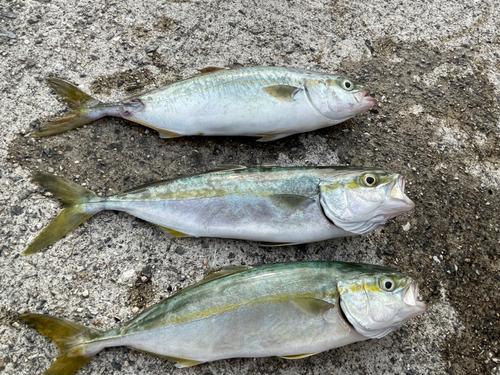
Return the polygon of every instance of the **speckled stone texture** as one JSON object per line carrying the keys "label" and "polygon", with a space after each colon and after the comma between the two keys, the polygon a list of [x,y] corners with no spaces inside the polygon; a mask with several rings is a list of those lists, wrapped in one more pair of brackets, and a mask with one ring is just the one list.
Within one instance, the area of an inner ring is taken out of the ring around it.
{"label": "speckled stone texture", "polygon": [[[164,359],[122,348],[106,349],[80,370],[79,374],[381,374],[499,374],[499,289],[500,79],[498,21],[500,12],[495,1],[312,1],[176,1],[4,0],[0,4],[0,346],[0,373],[22,375],[42,373],[58,355],[55,344],[19,323],[18,314],[25,312],[48,313],[100,329],[115,328],[149,305],[202,278],[207,270],[221,266],[303,260],[336,260],[375,263],[394,267],[418,279],[430,310],[381,340],[371,340],[295,361],[278,358],[222,360],[180,371]],[[106,195],[159,179],[206,171],[220,164],[337,165],[369,165],[403,173],[407,178],[407,194],[417,203],[414,211],[365,236],[269,250],[250,242],[215,239],[173,239],[145,222],[114,212],[101,213],[43,253],[23,258],[20,254],[41,229],[60,211],[61,204],[29,180],[36,171],[52,172]],[[279,65],[343,74],[365,84],[380,102],[372,110],[338,126],[265,144],[247,138],[201,137],[161,140],[153,130],[118,119],[109,119],[50,138],[34,139],[30,134],[43,123],[61,115],[67,108],[43,82],[46,75],[67,79],[103,101],[119,99],[187,77],[208,66],[244,66]]]}

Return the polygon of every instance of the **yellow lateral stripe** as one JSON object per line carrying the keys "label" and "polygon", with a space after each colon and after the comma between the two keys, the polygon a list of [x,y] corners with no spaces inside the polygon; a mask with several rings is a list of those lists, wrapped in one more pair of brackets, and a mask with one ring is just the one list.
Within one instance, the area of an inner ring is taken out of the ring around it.
{"label": "yellow lateral stripe", "polygon": [[296,299],[303,299],[307,298],[324,300],[327,299],[334,299],[338,297],[338,291],[332,291],[325,293],[308,293],[291,295],[287,294],[258,298],[250,301],[243,301],[219,306],[215,306],[204,310],[181,316],[174,317],[164,322],[160,325],[153,325],[149,328],[147,324],[141,328],[145,330],[151,329],[162,326],[173,325],[178,325],[197,320],[208,318],[215,315],[220,314],[234,310],[244,306],[255,305],[269,303],[275,303],[292,302]]}

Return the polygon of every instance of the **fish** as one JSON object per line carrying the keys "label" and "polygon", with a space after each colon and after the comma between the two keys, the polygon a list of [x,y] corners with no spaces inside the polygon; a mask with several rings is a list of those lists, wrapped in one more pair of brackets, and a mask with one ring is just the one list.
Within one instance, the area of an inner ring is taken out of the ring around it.
{"label": "fish", "polygon": [[258,266],[239,266],[229,267],[210,273],[202,280],[165,299],[145,310],[123,326],[105,332],[47,315],[27,313],[19,318],[30,327],[50,338],[59,346],[60,354],[45,375],[72,375],[101,350],[111,347],[125,346],[139,351],[161,356],[174,361],[176,367],[181,368],[223,359],[279,356],[288,359],[298,359],[367,339],[381,338],[403,325],[407,320],[426,312],[427,305],[419,299],[418,283],[411,278],[389,268],[374,265],[337,262],[314,261],[271,264]]}
{"label": "fish", "polygon": [[405,178],[399,174],[371,168],[341,167],[290,167],[268,166],[258,167],[222,166],[215,170],[195,175],[160,181],[140,186],[128,191],[107,197],[100,197],[90,190],[51,174],[38,172],[33,179],[65,203],[66,207],[28,246],[23,255],[32,254],[42,250],[53,244],[94,215],[103,210],[122,211],[156,225],[175,237],[214,237],[258,241],[267,246],[279,246],[320,241],[332,238],[365,234],[384,224],[388,220],[414,208],[414,203],[404,194]]}
{"label": "fish", "polygon": [[202,70],[203,74],[131,97],[119,102],[104,103],[92,97],[70,83],[55,77],[46,78],[47,83],[65,100],[72,109],[68,115],[44,125],[34,136],[40,137],[58,134],[93,122],[107,116],[118,117],[144,125],[158,131],[161,138],[173,138],[190,135],[221,136],[243,136],[258,137],[261,142],[273,141],[293,134],[311,131],[340,123],[374,106],[376,101],[363,86],[345,77],[307,70],[278,67],[247,67],[238,69],[208,68]]}

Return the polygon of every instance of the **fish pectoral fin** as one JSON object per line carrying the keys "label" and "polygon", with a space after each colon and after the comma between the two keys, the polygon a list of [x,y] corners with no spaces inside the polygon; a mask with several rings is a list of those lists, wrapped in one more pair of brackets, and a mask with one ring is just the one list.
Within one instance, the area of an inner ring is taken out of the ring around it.
{"label": "fish pectoral fin", "polygon": [[295,86],[287,85],[275,85],[271,86],[267,86],[262,89],[270,95],[281,101],[286,101],[291,102],[295,100],[295,96],[298,92],[302,90],[301,88]]}
{"label": "fish pectoral fin", "polygon": [[302,195],[290,194],[275,194],[268,197],[274,205],[278,208],[285,210],[289,210],[294,211],[296,210],[303,211],[309,206],[316,203],[316,200],[310,197]]}
{"label": "fish pectoral fin", "polygon": [[323,318],[323,314],[328,310],[335,307],[334,305],[328,302],[319,299],[311,298],[296,298],[292,300],[300,309],[309,314],[317,315],[318,317]]}
{"label": "fish pectoral fin", "polygon": [[300,359],[305,358],[318,354],[319,353],[307,353],[303,354],[287,356],[279,356],[282,358],[292,360]]}
{"label": "fish pectoral fin", "polygon": [[192,237],[188,234],[186,234],[184,233],[171,228],[166,227],[159,225],[153,224],[157,227],[166,231],[171,235],[174,237]]}

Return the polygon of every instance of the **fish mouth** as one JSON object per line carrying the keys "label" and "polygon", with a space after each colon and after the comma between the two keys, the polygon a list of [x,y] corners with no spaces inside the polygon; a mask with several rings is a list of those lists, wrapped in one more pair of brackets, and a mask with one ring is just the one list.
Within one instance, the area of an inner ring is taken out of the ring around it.
{"label": "fish mouth", "polygon": [[403,296],[402,301],[403,299],[404,304],[413,310],[411,317],[419,315],[427,311],[427,304],[419,299],[419,289],[417,281],[413,281],[409,283],[403,292]]}
{"label": "fish mouth", "polygon": [[390,190],[390,197],[391,199],[395,199],[407,205],[409,210],[413,209],[415,205],[408,197],[404,192],[405,188],[406,181],[404,177],[403,176],[399,176],[396,180],[391,189]]}
{"label": "fish mouth", "polygon": [[370,90],[364,90],[359,92],[359,94],[355,96],[357,102],[360,103],[366,103],[370,105],[369,108],[373,107],[376,103],[377,102],[376,99],[370,96]]}

